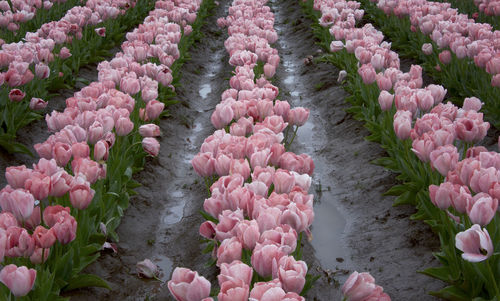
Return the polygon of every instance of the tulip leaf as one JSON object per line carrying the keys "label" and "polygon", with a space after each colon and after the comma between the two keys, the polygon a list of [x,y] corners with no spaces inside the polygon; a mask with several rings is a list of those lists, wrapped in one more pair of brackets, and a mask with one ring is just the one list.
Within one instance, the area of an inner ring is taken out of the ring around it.
{"label": "tulip leaf", "polygon": [[422,271],[418,271],[419,273],[447,282],[449,282],[451,273],[450,269],[447,267],[436,267],[432,268],[429,268]]}
{"label": "tulip leaf", "polygon": [[99,277],[95,275],[89,274],[81,274],[76,276],[70,280],[68,285],[64,288],[64,291],[68,291],[80,288],[89,287],[99,287],[106,288],[110,290],[112,290],[111,289],[106,281]]}
{"label": "tulip leaf", "polygon": [[214,223],[218,224],[219,220],[215,218],[209,214],[202,210],[200,210],[200,214],[202,215],[205,220],[214,222]]}
{"label": "tulip leaf", "polygon": [[471,299],[465,292],[458,288],[454,286],[449,286],[439,291],[431,291],[429,294],[436,297],[442,298],[447,300],[458,301],[470,301]]}

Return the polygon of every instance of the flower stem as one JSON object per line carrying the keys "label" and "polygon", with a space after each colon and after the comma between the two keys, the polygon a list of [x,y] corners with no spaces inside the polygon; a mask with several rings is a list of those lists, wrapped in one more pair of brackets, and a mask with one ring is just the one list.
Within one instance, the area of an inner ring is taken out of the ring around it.
{"label": "flower stem", "polygon": [[489,276],[490,276],[493,283],[494,289],[495,289],[496,297],[497,300],[500,300],[500,291],[497,284],[496,279],[490,266],[489,261],[488,259],[485,263],[488,271]]}

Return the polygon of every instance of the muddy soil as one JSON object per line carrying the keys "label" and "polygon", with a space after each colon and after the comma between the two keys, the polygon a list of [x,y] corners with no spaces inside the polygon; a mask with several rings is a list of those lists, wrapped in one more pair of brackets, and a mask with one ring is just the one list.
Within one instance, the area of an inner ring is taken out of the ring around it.
{"label": "muddy soil", "polygon": [[443,287],[443,283],[415,272],[438,264],[431,253],[439,249],[439,242],[428,227],[420,221],[412,221],[408,217],[416,211],[411,207],[392,207],[393,198],[381,195],[395,183],[395,175],[378,166],[373,165],[369,162],[386,154],[380,146],[364,139],[369,133],[361,124],[344,111],[348,106],[344,100],[347,95],[337,82],[338,70],[331,64],[304,64],[306,56],[316,56],[321,54],[312,34],[310,20],[304,18],[298,1],[272,0],[272,7],[276,15],[275,27],[278,31],[279,52],[283,62],[277,73],[281,83],[280,88],[289,94],[289,98],[294,106],[303,106],[311,110],[308,123],[298,131],[292,150],[297,153],[303,152],[312,156],[316,166],[314,175],[315,185],[315,220],[312,227],[313,239],[307,246],[306,260],[313,271],[323,276],[309,294],[307,299],[320,300],[341,300],[339,284],[343,284],[351,271],[369,271],[377,281],[394,300],[436,300],[425,293],[431,290],[437,290]]}

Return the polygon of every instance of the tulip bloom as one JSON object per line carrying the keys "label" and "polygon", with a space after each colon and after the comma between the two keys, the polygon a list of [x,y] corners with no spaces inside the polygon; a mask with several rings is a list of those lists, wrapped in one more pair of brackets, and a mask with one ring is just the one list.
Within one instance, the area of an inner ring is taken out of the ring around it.
{"label": "tulip bloom", "polygon": [[194,301],[201,300],[210,296],[210,289],[211,285],[209,281],[203,277],[198,275],[198,273],[185,268],[176,267],[172,275],[172,279],[168,282],[168,286],[169,290],[174,297],[178,301]]}
{"label": "tulip bloom", "polygon": [[145,261],[141,261],[136,264],[136,266],[137,272],[139,277],[151,278],[155,278],[158,276],[159,272],[157,265],[152,262],[151,260],[147,259],[143,260]]}
{"label": "tulip bloom", "polygon": [[461,232],[456,235],[456,248],[457,248],[465,253],[461,254],[463,259],[471,262],[478,262],[483,261],[489,258],[493,253],[493,243],[490,237],[488,232],[485,228],[481,229],[479,225],[475,224],[472,227],[465,231]]}
{"label": "tulip bloom", "polygon": [[14,296],[19,297],[25,296],[32,290],[36,277],[36,270],[28,268],[24,266],[18,267],[13,264],[11,264],[4,267],[0,273],[0,281],[6,285],[10,290]]}

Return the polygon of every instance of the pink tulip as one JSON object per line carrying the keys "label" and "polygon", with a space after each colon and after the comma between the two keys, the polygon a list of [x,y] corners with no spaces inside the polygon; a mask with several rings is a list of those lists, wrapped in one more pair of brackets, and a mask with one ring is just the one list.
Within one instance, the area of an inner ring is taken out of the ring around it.
{"label": "pink tulip", "polygon": [[307,121],[309,117],[309,109],[306,109],[301,107],[297,107],[295,108],[290,110],[288,114],[288,121],[289,125],[303,126]]}
{"label": "pink tulip", "polygon": [[342,41],[332,41],[330,45],[330,51],[333,52],[337,52],[343,49],[344,47],[344,45]]}
{"label": "pink tulip", "polygon": [[116,121],[115,126],[116,134],[119,136],[125,136],[129,134],[134,128],[134,124],[129,118],[123,117],[121,117]]}
{"label": "pink tulip", "polygon": [[396,135],[399,139],[404,140],[410,137],[411,126],[412,116],[411,112],[407,111],[400,111],[398,110],[394,116],[394,131]]}
{"label": "pink tulip", "polygon": [[94,145],[94,160],[96,161],[107,160],[107,159],[109,155],[109,145],[106,141],[100,140]]}
{"label": "pink tulip", "polygon": [[33,239],[27,231],[26,229],[18,227],[10,227],[6,230],[7,240],[5,250],[6,250],[5,255],[8,257],[29,257],[33,252],[35,247],[35,243]]}
{"label": "pink tulip", "polygon": [[263,231],[260,238],[259,243],[264,244],[275,244],[279,245],[282,251],[287,254],[290,254],[295,251],[297,244],[297,240],[298,236],[296,231],[290,226],[286,224],[284,224],[269,230]]}
{"label": "pink tulip", "polygon": [[207,177],[213,175],[215,167],[215,160],[212,155],[212,153],[199,153],[192,159],[191,163],[193,167],[198,174],[203,177]]}
{"label": "pink tulip", "polygon": [[218,295],[218,300],[223,301],[244,301],[248,300],[249,292],[249,284],[244,283],[242,280],[237,279],[231,280],[223,282],[220,286],[220,291]]}
{"label": "pink tulip", "polygon": [[145,120],[154,120],[158,118],[163,111],[163,110],[165,106],[163,103],[156,100],[151,100],[153,101],[149,101],[146,105],[146,109],[145,111],[147,119]]}
{"label": "pink tulip", "polygon": [[[11,212],[4,211],[0,213],[0,228],[4,230],[6,230],[10,227],[13,226],[18,227],[19,225],[18,221],[17,220]],[[1,247],[0,250],[2,249]]]}
{"label": "pink tulip", "polygon": [[36,277],[36,270],[32,269],[29,269],[24,266],[18,268],[15,264],[11,264],[4,267],[0,273],[0,281],[6,285],[15,297],[21,297],[26,295],[32,290]]}
{"label": "pink tulip", "polygon": [[43,63],[39,63],[35,65],[35,74],[39,79],[43,79],[48,78],[50,74],[50,70],[49,66]]}
{"label": "pink tulip", "polygon": [[72,156],[72,149],[70,145],[65,143],[57,142],[56,142],[53,147],[53,157],[56,161],[59,166],[64,167],[68,163]]}
{"label": "pink tulip", "polygon": [[[50,249],[44,249],[36,247],[33,253],[30,257],[30,262],[34,264],[41,264],[44,262],[46,262],[50,254]],[[42,258],[43,255],[43,260]]]}
{"label": "pink tulip", "polygon": [[344,296],[349,301],[360,301],[364,300],[374,292],[376,288],[375,280],[370,274],[365,272],[361,273],[356,271],[351,274],[342,287],[342,292]]}
{"label": "pink tulip", "polygon": [[[75,239],[76,237],[77,223],[74,217],[69,214],[69,213],[65,211],[61,211],[57,216],[55,223],[52,227],[57,239],[60,243],[64,245],[69,243]],[[45,220],[45,213],[44,218]]]}
{"label": "pink tulip", "polygon": [[483,192],[488,193],[492,185],[500,180],[500,173],[494,166],[489,168],[481,168],[473,171],[469,181],[470,186],[474,192]]}
{"label": "pink tulip", "polygon": [[145,137],[147,138],[143,138],[142,143],[143,149],[149,154],[154,157],[158,156],[160,149],[160,144],[157,139],[150,137]]}
{"label": "pink tulip", "polygon": [[481,109],[482,105],[482,103],[478,98],[474,97],[464,98],[464,103],[462,107],[463,109],[467,111],[471,110],[478,111]]}
{"label": "pink tulip", "polygon": [[160,128],[158,125],[154,124],[146,124],[139,127],[139,134],[143,137],[155,137],[160,136]]}
{"label": "pink tulip", "polygon": [[70,201],[73,207],[77,209],[82,210],[86,209],[91,203],[94,196],[95,192],[91,187],[90,189],[90,183],[85,181],[86,182],[74,184],[69,191]]}
{"label": "pink tulip", "polygon": [[449,182],[445,182],[440,184],[440,186],[432,185],[429,186],[429,190],[430,198],[433,204],[440,209],[445,210],[449,208],[452,204],[453,200],[457,197],[457,192],[454,185]]}
{"label": "pink tulip", "polygon": [[198,273],[185,268],[176,267],[172,275],[172,279],[168,282],[168,286],[169,290],[174,297],[178,301],[197,301],[206,298],[210,295],[210,289],[211,285],[209,281],[203,277],[199,276]]}
{"label": "pink tulip", "polygon": [[394,97],[395,96],[386,91],[381,91],[378,98],[378,101],[382,111],[386,111],[391,110]]}
{"label": "pink tulip", "polygon": [[69,49],[67,47],[63,47],[63,49],[62,47],[59,53],[59,57],[64,60],[64,59],[68,58],[72,56]]}
{"label": "pink tulip", "polygon": [[268,277],[272,275],[272,268],[274,260],[278,262],[282,257],[286,255],[284,252],[282,252],[280,247],[275,244],[262,244],[258,243],[253,251],[251,258],[251,263],[255,270],[260,276],[264,277]]}
{"label": "pink tulip", "polygon": [[102,172],[99,163],[88,158],[76,158],[71,162],[72,170],[76,177],[78,174],[82,174],[86,179],[88,181],[91,183],[95,183],[99,177],[100,173]]}
{"label": "pink tulip", "polygon": [[448,145],[444,146],[440,146],[438,147],[430,153],[430,159],[432,167],[438,170],[441,175],[446,176],[450,170],[454,170],[458,162],[459,156],[458,152],[456,147],[452,145]]}
{"label": "pink tulip", "polygon": [[307,273],[307,264],[303,261],[296,261],[293,256],[284,256],[277,262],[273,262],[273,278],[278,278],[282,284],[282,288],[287,292],[294,292],[299,294],[302,290],[306,282],[305,278]]}
{"label": "pink tulip", "polygon": [[488,231],[484,228],[482,231],[479,225],[475,224],[472,227],[465,231],[461,232],[456,235],[456,247],[463,252],[462,258],[470,262],[478,262],[483,261],[489,258],[493,253],[493,244],[490,237]]}
{"label": "pink tulip", "polygon": [[33,234],[33,238],[35,242],[35,245],[39,248],[43,248],[47,249],[51,247],[55,242],[56,241],[56,237],[53,230],[51,229],[47,229],[42,226],[37,226],[34,231]]}
{"label": "pink tulip", "polygon": [[275,192],[280,193],[289,193],[295,184],[295,180],[294,177],[289,171],[282,169],[278,169],[275,173],[273,178],[274,190]]}
{"label": "pink tulip", "polygon": [[286,295],[285,291],[281,288],[281,284],[278,278],[268,282],[259,282],[255,283],[253,288],[250,294],[250,300],[282,300]]}
{"label": "pink tulip", "polygon": [[106,33],[106,28],[104,27],[99,27],[101,28],[96,28],[94,29],[97,35],[102,36],[100,37],[105,37]]}
{"label": "pink tulip", "polygon": [[29,107],[33,110],[41,110],[46,108],[48,104],[49,103],[40,98],[37,98],[33,97],[30,101]]}
{"label": "pink tulip", "polygon": [[136,264],[136,269],[139,277],[143,278],[155,278],[158,276],[159,272],[157,265],[153,263],[150,259],[146,259],[142,261],[141,261]]}
{"label": "pink tulip", "polygon": [[3,262],[5,254],[7,243],[7,232],[2,228],[0,228],[0,261]]}
{"label": "pink tulip", "polygon": [[34,205],[35,200],[32,194],[27,191],[23,189],[17,189],[10,192],[4,191],[0,192],[0,205],[3,210],[12,212],[15,217],[20,221],[24,221],[28,219],[31,215],[33,211]]}
{"label": "pink tulip", "polygon": [[218,277],[219,285],[227,281],[236,280],[240,280],[244,283],[250,285],[251,283],[253,273],[253,269],[249,266],[238,260],[235,260],[229,264],[227,263],[222,263],[220,267],[220,274],[216,277]]}
{"label": "pink tulip", "polygon": [[81,143],[76,143],[72,145],[72,154],[74,158],[74,159],[81,158],[86,158],[90,156],[90,149],[89,145],[85,142],[79,142]]}
{"label": "pink tulip", "polygon": [[467,214],[472,223],[482,225],[480,226],[485,226],[490,223],[495,216],[498,208],[498,199],[492,197],[486,193],[477,193],[472,199],[469,203],[467,207]]}
{"label": "pink tulip", "polygon": [[18,188],[24,188],[24,184],[26,180],[31,176],[32,170],[31,169],[27,169],[25,165],[20,165],[22,166],[11,166],[6,168],[5,176],[7,181],[11,187],[15,189]]}
{"label": "pink tulip", "polygon": [[236,235],[242,244],[245,249],[252,250],[255,246],[260,237],[260,233],[259,228],[257,221],[253,220],[247,221],[249,220],[244,220],[237,223],[234,228]]}
{"label": "pink tulip", "polygon": [[372,65],[370,63],[368,64],[364,64],[358,69],[358,73],[361,77],[363,81],[364,84],[367,85],[374,83],[376,79],[376,72]]}
{"label": "pink tulip", "polygon": [[221,244],[217,250],[217,266],[219,266],[223,263],[230,263],[236,260],[240,260],[242,252],[242,245],[240,241],[239,241],[237,237],[233,237],[231,238],[227,238],[223,240]]}
{"label": "pink tulip", "polygon": [[439,55],[439,61],[443,64],[449,64],[451,61],[451,52],[448,50],[443,50]]}
{"label": "pink tulip", "polygon": [[13,102],[19,102],[24,98],[26,94],[20,90],[18,89],[12,89],[9,93],[9,99]]}
{"label": "pink tulip", "polygon": [[424,43],[421,48],[422,52],[426,55],[428,55],[432,54],[433,50],[432,44],[430,43]]}

